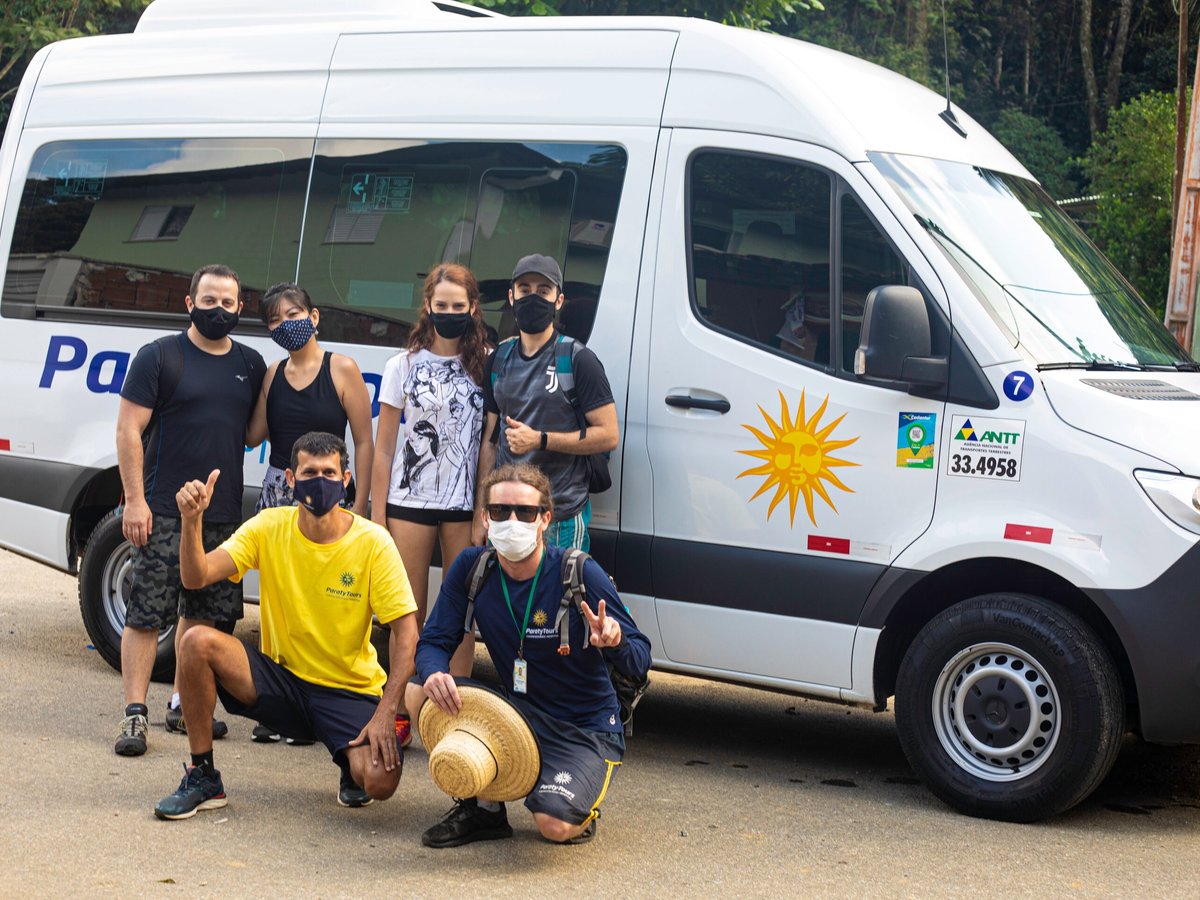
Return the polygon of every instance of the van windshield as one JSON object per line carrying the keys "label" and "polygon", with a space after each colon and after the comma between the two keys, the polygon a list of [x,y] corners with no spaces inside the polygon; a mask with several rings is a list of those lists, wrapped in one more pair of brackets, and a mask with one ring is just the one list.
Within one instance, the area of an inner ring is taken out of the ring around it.
{"label": "van windshield", "polygon": [[1110,262],[1037,184],[1022,178],[961,163],[872,152],[870,158],[978,296],[1014,345],[1022,347],[1042,367],[1119,368],[1195,368],[1195,364]]}

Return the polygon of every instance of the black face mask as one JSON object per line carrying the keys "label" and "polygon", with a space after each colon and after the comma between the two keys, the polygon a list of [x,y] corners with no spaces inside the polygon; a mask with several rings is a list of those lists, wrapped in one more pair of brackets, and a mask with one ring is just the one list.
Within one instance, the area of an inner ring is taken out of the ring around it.
{"label": "black face mask", "polygon": [[556,300],[547,300],[536,294],[531,294],[515,299],[513,306],[516,320],[518,327],[521,332],[532,334],[538,334],[545,331],[551,325],[555,312]]}
{"label": "black face mask", "polygon": [[232,331],[239,321],[239,314],[229,312],[218,306],[202,309],[194,305],[190,312],[190,319],[202,336],[209,340],[219,340],[226,337]]}
{"label": "black face mask", "polygon": [[429,317],[438,335],[448,340],[459,338],[464,334],[472,318],[471,313],[430,313]]}
{"label": "black face mask", "polygon": [[336,507],[346,495],[345,485],[341,479],[329,479],[321,476],[294,480],[293,496],[295,500],[316,516],[322,517]]}

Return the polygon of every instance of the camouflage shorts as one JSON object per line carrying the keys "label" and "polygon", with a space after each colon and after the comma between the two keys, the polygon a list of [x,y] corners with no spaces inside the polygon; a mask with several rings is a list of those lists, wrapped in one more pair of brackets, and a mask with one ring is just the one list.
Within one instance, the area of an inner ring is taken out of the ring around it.
{"label": "camouflage shorts", "polygon": [[[147,545],[133,550],[133,572],[126,612],[126,625],[137,628],[162,628],[174,623],[180,615],[192,619],[226,622],[235,621],[243,617],[242,584],[224,580],[197,591],[181,587],[179,571],[181,519],[155,515]],[[236,530],[237,524],[219,523],[204,523],[203,528],[203,542],[206,552],[215,549]]]}

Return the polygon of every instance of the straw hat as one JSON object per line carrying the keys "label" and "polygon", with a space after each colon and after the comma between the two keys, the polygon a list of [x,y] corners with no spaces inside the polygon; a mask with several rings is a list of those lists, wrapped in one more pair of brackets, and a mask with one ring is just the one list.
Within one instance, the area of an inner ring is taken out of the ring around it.
{"label": "straw hat", "polygon": [[418,728],[422,742],[429,754],[429,769],[432,780],[446,794],[459,799],[474,797],[488,801],[508,801],[526,796],[535,786],[541,765],[539,748],[532,729],[520,711],[492,690],[479,686],[457,682],[463,707],[457,715],[449,716],[428,698],[419,711]]}

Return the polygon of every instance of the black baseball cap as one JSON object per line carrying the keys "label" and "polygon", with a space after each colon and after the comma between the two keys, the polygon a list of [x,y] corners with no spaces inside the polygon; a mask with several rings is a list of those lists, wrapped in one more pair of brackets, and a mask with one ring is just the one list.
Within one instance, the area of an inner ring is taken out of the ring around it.
{"label": "black baseball cap", "polygon": [[521,258],[514,268],[511,281],[515,282],[519,276],[527,274],[539,274],[553,282],[556,287],[562,290],[563,280],[561,270],[557,262],[551,257],[538,254],[532,254]]}

